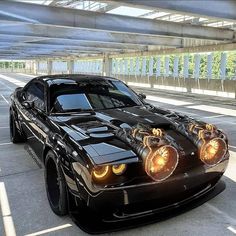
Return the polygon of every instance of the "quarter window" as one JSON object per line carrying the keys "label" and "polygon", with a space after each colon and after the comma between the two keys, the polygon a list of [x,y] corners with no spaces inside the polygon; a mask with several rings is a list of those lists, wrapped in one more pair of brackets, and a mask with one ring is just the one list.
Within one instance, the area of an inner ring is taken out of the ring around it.
{"label": "quarter window", "polygon": [[34,101],[34,105],[36,108],[44,111],[45,110],[44,93],[44,86],[40,83],[34,83],[30,84],[26,91],[26,100],[31,101],[31,102]]}

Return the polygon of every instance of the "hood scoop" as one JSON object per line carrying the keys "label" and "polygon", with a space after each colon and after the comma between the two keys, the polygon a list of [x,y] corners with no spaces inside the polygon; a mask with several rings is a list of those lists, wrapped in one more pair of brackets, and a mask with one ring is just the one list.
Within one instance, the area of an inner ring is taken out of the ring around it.
{"label": "hood scoop", "polygon": [[77,127],[82,130],[84,131],[84,133],[90,137],[95,138],[105,138],[114,136],[114,129],[111,127],[107,125],[96,120],[94,121],[90,121],[82,123],[80,123]]}

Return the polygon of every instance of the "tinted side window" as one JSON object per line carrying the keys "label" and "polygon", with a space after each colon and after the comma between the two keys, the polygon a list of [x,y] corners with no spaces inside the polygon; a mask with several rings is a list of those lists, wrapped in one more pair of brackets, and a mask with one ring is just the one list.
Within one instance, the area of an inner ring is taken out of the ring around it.
{"label": "tinted side window", "polygon": [[26,100],[30,101],[34,101],[34,103],[35,107],[41,110],[45,110],[44,95],[44,86],[42,84],[38,83],[34,83],[30,84],[26,91]]}

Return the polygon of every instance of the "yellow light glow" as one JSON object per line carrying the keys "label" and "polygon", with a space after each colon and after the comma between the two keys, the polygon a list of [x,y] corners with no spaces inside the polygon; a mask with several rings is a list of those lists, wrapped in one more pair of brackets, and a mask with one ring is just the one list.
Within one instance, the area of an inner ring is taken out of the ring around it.
{"label": "yellow light glow", "polygon": [[113,165],[112,168],[113,173],[117,175],[121,175],[125,172],[126,168],[126,165],[125,164],[122,164],[118,165]]}
{"label": "yellow light glow", "polygon": [[155,172],[162,170],[167,163],[168,161],[168,157],[164,156],[158,156],[160,155],[156,156],[153,158],[153,166],[152,168],[154,171]]}
{"label": "yellow light glow", "polygon": [[178,163],[178,160],[179,156],[177,150],[173,147],[169,145],[166,145],[159,148],[149,155],[146,160],[145,165],[145,170],[148,175],[153,179],[156,181],[162,181],[170,176],[174,171]]}
{"label": "yellow light glow", "polygon": [[210,165],[214,165],[221,161],[224,156],[225,155],[227,150],[227,146],[224,140],[220,138],[215,138],[211,140],[204,145],[201,150],[200,159],[206,164]]}
{"label": "yellow light glow", "polygon": [[109,166],[102,166],[100,167],[99,167],[93,170],[93,174],[96,179],[102,179],[106,177],[109,173]]}

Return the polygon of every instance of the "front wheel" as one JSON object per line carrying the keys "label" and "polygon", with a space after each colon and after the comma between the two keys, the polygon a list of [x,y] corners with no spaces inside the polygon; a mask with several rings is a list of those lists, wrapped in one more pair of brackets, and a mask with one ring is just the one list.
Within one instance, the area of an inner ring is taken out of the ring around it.
{"label": "front wheel", "polygon": [[25,138],[23,134],[21,134],[16,125],[16,122],[13,114],[11,110],[10,111],[9,123],[10,127],[10,138],[13,143],[20,143],[25,141]]}
{"label": "front wheel", "polygon": [[67,194],[67,190],[65,178],[60,166],[57,163],[56,155],[51,151],[49,151],[46,156],[45,163],[45,182],[47,195],[50,206],[53,212],[57,215],[62,216],[67,214],[68,213]]}

